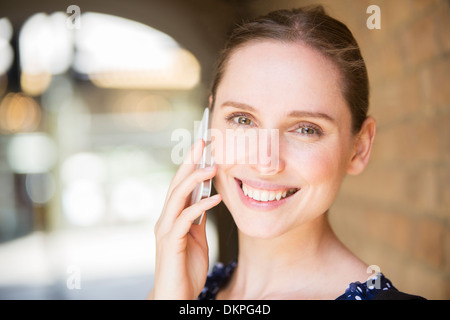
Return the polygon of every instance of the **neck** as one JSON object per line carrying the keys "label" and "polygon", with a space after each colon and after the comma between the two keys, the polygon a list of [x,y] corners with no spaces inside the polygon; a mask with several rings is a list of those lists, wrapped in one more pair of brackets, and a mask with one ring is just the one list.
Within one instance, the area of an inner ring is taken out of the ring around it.
{"label": "neck", "polygon": [[258,295],[262,297],[278,291],[285,291],[291,284],[294,291],[299,288],[299,283],[306,285],[313,280],[313,276],[318,274],[318,267],[326,260],[324,247],[329,249],[331,244],[338,242],[329,224],[327,214],[324,214],[314,220],[288,232],[274,239],[262,239],[249,237],[239,232],[239,247],[238,266],[230,284],[231,290],[234,286],[234,292],[242,296],[236,298],[254,298]]}

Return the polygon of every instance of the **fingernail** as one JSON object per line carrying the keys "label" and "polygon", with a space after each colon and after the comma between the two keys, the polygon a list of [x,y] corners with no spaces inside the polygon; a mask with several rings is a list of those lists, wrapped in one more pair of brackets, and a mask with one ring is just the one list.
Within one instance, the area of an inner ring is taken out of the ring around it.
{"label": "fingernail", "polygon": [[195,145],[199,145],[200,144],[201,146],[203,139],[202,138],[198,138],[200,139],[196,140]]}
{"label": "fingernail", "polygon": [[217,195],[214,195],[208,198],[210,201],[215,201],[220,198],[220,194],[215,194]]}

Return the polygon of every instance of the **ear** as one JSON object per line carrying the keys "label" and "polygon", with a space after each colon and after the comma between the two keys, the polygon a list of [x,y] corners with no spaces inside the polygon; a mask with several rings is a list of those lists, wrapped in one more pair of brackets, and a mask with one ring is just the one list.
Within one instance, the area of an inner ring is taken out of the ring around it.
{"label": "ear", "polygon": [[354,146],[352,155],[347,169],[347,173],[351,175],[356,175],[361,173],[365,169],[368,164],[370,157],[371,151],[376,132],[376,120],[372,117],[367,117],[363,123],[360,132],[356,136],[354,142]]}

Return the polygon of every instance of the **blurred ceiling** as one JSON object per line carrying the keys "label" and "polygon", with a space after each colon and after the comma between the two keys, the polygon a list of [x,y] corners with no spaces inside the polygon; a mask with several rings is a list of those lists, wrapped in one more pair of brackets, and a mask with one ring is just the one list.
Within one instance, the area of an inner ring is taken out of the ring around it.
{"label": "blurred ceiling", "polygon": [[[80,7],[81,13],[89,11],[110,14],[137,21],[150,26],[170,35],[182,46],[193,53],[201,63],[202,71],[202,82],[208,87],[211,79],[212,70],[219,51],[222,47],[227,34],[232,27],[247,17],[246,3],[250,1],[224,0],[130,0],[125,1],[97,0],[93,1],[85,0],[77,0],[76,5]],[[8,17],[13,26],[15,37],[26,19],[36,12],[52,13],[58,11],[66,12],[68,6],[72,6],[73,2],[50,0],[33,1],[27,0],[17,0],[0,2],[0,17]]]}

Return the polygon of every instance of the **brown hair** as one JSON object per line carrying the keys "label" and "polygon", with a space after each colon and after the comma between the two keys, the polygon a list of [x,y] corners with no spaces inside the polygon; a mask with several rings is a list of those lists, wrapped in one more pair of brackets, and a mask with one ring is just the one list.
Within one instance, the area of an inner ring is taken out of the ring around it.
{"label": "brown hair", "polygon": [[315,6],[288,10],[278,10],[238,26],[232,32],[221,53],[217,63],[211,88],[212,102],[211,108],[214,106],[217,89],[223,77],[228,62],[232,54],[238,49],[251,42],[267,40],[274,40],[284,42],[299,42],[316,50],[333,61],[340,71],[341,77],[341,89],[350,109],[352,116],[352,133],[358,133],[367,116],[369,100],[369,86],[366,65],[361,55],[359,47],[350,30],[341,22],[327,15],[322,6]]}

